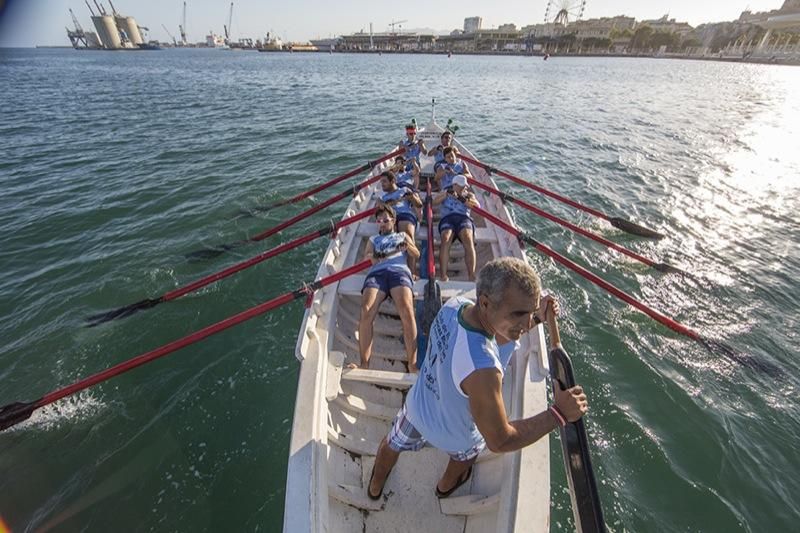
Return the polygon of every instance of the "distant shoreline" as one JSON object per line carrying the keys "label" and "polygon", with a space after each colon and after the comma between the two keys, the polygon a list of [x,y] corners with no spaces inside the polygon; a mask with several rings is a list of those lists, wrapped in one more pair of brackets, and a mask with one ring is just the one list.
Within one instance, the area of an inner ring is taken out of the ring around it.
{"label": "distant shoreline", "polygon": [[[587,53],[560,53],[549,55],[551,59],[581,57],[604,58],[640,58],[663,59],[683,59],[688,60],[777,65],[800,66],[800,59],[770,58],[702,56],[693,56],[677,54],[667,54],[659,56],[648,54]],[[394,51],[372,50],[334,50],[333,54],[351,54],[380,55],[384,54],[401,55],[448,55],[448,51]],[[498,51],[480,51],[470,52],[454,51],[449,53],[455,56],[498,56],[521,57],[536,57],[543,58],[544,54],[540,52]],[[306,53],[329,54],[329,50],[311,50],[307,49],[285,50],[257,50],[266,53]],[[73,49],[68,45],[37,45],[33,47],[0,47],[2,49]],[[193,50],[211,49],[213,48],[192,47]],[[256,49],[243,49],[243,51],[256,51]],[[163,47],[165,51],[172,47]]]}

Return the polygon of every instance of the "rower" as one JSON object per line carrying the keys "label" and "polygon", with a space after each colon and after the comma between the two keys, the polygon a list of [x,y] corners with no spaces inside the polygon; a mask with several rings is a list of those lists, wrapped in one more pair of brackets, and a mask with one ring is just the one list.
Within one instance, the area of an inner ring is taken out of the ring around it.
{"label": "rower", "polygon": [[448,189],[452,183],[452,179],[457,175],[462,175],[468,178],[473,178],[467,164],[463,161],[458,159],[455,147],[450,146],[443,149],[443,153],[444,161],[434,165],[435,175],[435,179],[438,184],[441,191]]}
{"label": "rower", "polygon": [[419,191],[420,168],[415,159],[405,160],[402,156],[398,156],[395,160],[392,170],[396,176],[396,182],[398,187],[407,187],[414,191]]}
{"label": "rower", "polygon": [[458,175],[453,178],[451,187],[436,194],[432,200],[433,205],[441,205],[440,212],[439,230],[441,241],[439,253],[440,257],[440,275],[442,281],[448,281],[447,269],[449,260],[451,242],[454,236],[461,242],[464,248],[467,273],[469,281],[475,281],[476,253],[474,239],[475,226],[471,217],[470,208],[481,206],[474,194],[467,188],[467,178],[463,175]]}
{"label": "rower", "polygon": [[420,253],[412,239],[404,232],[395,232],[396,215],[393,209],[386,205],[381,205],[376,208],[376,220],[378,224],[378,234],[370,237],[365,250],[365,259],[370,259],[373,265],[369,270],[363,286],[358,331],[360,365],[350,364],[349,368],[368,368],[372,350],[374,329],[374,322],[378,314],[381,303],[390,295],[395,304],[401,320],[409,372],[416,373],[417,333],[413,302],[413,280],[407,264],[406,254],[418,259]]}
{"label": "rower", "polygon": [[453,134],[450,130],[445,130],[442,134],[440,138],[441,144],[429,150],[426,155],[434,157],[434,165],[438,164],[444,161],[444,149],[452,146]]}
{"label": "rower", "polygon": [[404,149],[405,151],[404,156],[406,160],[413,159],[420,165],[420,155],[429,153],[422,139],[417,138],[417,130],[416,123],[412,121],[412,123],[408,124],[405,129],[407,138],[400,142],[397,149]]}
{"label": "rower", "polygon": [[[406,233],[414,241],[416,228],[418,224],[419,212],[423,204],[418,194],[408,186],[398,186],[396,175],[391,171],[384,171],[381,176],[380,182],[383,193],[379,199],[379,203],[391,207],[396,215],[397,230]],[[416,258],[409,255],[408,264],[413,276],[416,271]]]}

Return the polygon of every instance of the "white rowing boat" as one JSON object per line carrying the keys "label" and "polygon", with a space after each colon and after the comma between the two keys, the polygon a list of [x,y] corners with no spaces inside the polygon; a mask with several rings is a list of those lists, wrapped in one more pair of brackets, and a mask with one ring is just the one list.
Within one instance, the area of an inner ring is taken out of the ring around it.
{"label": "white rowing boat", "polygon": [[[536,532],[549,530],[550,478],[548,437],[518,452],[500,455],[484,452],[479,458],[470,480],[450,497],[439,500],[433,490],[449,458],[445,453],[428,447],[417,453],[404,453],[387,480],[381,500],[369,500],[366,489],[380,440],[384,437],[416,376],[407,372],[400,321],[392,301],[386,300],[376,321],[373,352],[369,370],[346,368],[347,363],[359,361],[357,333],[363,275],[350,277],[316,292],[306,311],[295,350],[301,363],[289,458],[284,521],[284,532],[438,532]],[[510,419],[526,418],[546,409],[547,352],[541,325],[524,336],[504,378],[503,393]],[[367,219],[341,230],[327,248],[317,275],[320,279],[362,260],[366,240],[378,231],[374,219]],[[515,238],[475,215],[477,268],[495,257],[506,256],[526,258]],[[466,276],[461,244],[453,243],[448,282],[440,283],[443,300],[458,296],[475,297],[474,285]],[[379,182],[359,192],[346,209],[345,218],[374,207]],[[499,198],[475,191],[484,209],[510,223],[509,213]],[[443,129],[433,121],[417,134],[430,146],[436,146]],[[474,178],[496,188],[492,178],[481,168],[471,168]],[[421,301],[426,280],[419,280],[414,287],[415,298]],[[386,162],[372,170],[375,176],[389,166]],[[423,157],[423,170],[427,170],[433,161]],[[426,230],[420,229],[416,240],[426,239]],[[466,148],[455,142],[460,152],[472,156]]]}

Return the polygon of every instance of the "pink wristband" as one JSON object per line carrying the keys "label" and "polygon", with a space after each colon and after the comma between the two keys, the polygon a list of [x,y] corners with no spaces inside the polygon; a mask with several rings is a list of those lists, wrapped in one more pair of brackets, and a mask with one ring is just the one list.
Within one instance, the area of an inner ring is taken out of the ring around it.
{"label": "pink wristband", "polygon": [[567,423],[566,419],[560,411],[555,405],[550,405],[549,410],[557,421],[560,427],[565,427]]}

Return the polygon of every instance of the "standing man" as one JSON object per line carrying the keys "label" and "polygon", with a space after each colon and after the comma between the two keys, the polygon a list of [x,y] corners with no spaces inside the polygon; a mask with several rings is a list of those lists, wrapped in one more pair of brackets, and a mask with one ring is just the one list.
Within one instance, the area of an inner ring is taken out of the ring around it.
{"label": "standing man", "polygon": [[554,390],[554,405],[531,418],[508,421],[502,393],[503,375],[521,336],[533,327],[535,321],[544,321],[546,312],[558,312],[557,302],[550,296],[541,299],[540,281],[533,268],[520,259],[505,257],[491,261],[482,268],[476,285],[477,301],[472,302],[464,298],[453,298],[440,310],[431,328],[428,351],[416,382],[410,391],[387,436],[380,443],[367,491],[369,498],[379,499],[385,483],[401,452],[419,450],[427,443],[448,453],[451,458],[435,489],[438,498],[447,497],[469,480],[476,457],[486,447],[496,453],[512,452],[532,444],[560,425],[578,420],[588,409],[587,399],[580,386],[564,390]]}

